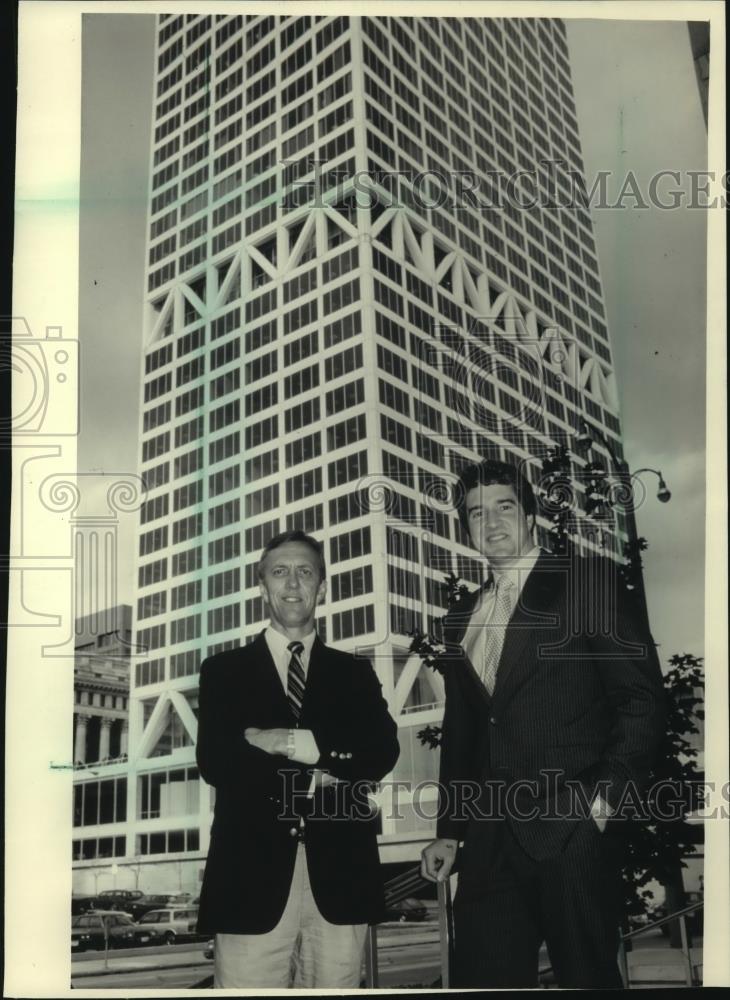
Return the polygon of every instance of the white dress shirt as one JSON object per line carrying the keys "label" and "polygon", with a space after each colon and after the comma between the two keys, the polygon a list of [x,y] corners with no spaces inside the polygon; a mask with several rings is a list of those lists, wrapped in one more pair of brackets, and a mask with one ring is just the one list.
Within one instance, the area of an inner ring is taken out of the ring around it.
{"label": "white dress shirt", "polygon": [[[265,629],[264,636],[271,654],[284,690],[287,691],[288,673],[289,663],[292,655],[288,648],[292,640],[271,626]],[[314,628],[308,635],[299,640],[304,647],[300,657],[306,679],[313,644],[316,637],[316,632]]]}
{"label": "white dress shirt", "polygon": [[[496,586],[481,593],[466,629],[463,644],[465,651],[478,670],[484,659],[484,649],[487,630],[484,626],[491,621],[494,610],[496,590]],[[513,564],[501,568],[491,567],[496,581],[500,577],[507,577],[513,584],[513,595],[516,606],[528,575],[533,569],[542,550],[537,545],[528,552],[516,558]]]}

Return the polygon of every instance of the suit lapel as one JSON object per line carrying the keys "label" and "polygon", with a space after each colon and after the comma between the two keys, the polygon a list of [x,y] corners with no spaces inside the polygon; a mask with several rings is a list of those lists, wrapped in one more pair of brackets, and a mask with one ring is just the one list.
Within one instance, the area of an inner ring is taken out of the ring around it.
{"label": "suit lapel", "polygon": [[529,646],[535,643],[536,633],[554,627],[557,623],[557,613],[550,613],[558,601],[561,589],[565,584],[564,574],[560,572],[560,560],[550,554],[542,552],[527,579],[507,628],[495,684],[494,699],[503,700],[519,677],[524,675],[525,670],[533,669],[536,664],[536,656],[525,657]]}
{"label": "suit lapel", "polygon": [[288,698],[265,638],[263,630],[250,645],[242,648],[251,658],[253,668],[256,674],[263,701],[274,706],[279,705],[282,711],[291,713]]}
{"label": "suit lapel", "polygon": [[467,595],[460,604],[455,606],[449,610],[444,620],[443,629],[445,641],[450,644],[461,644],[471,617],[480,595],[486,588],[487,584],[485,583]]}
{"label": "suit lapel", "polygon": [[307,718],[313,706],[317,701],[318,693],[326,679],[326,669],[327,649],[317,634],[311,649],[301,710],[300,723]]}
{"label": "suit lapel", "polygon": [[465,674],[473,685],[478,697],[484,700],[487,705],[491,705],[492,699],[470,658],[463,648],[463,641],[468,625],[481,594],[488,587],[486,582],[463,599],[463,606],[459,605],[449,611],[444,621],[443,629],[445,642],[448,646],[459,648],[450,650],[454,656],[450,668],[456,669],[461,665]]}

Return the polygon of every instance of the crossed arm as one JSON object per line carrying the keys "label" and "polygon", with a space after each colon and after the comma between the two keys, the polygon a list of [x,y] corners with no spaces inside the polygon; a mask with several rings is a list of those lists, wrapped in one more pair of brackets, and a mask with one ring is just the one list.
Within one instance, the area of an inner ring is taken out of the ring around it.
{"label": "crossed arm", "polygon": [[324,715],[313,724],[313,729],[293,729],[293,741],[289,729],[249,727],[242,731],[237,723],[233,706],[219,686],[226,682],[209,660],[201,666],[199,697],[200,706],[197,757],[202,777],[211,785],[240,782],[242,773],[256,781],[274,778],[283,757],[327,773],[334,779],[354,781],[363,779],[377,781],[392,769],[399,755],[396,725],[390,716],[375,672],[370,664],[362,663],[352,670],[346,705],[342,705],[343,717],[336,713]]}

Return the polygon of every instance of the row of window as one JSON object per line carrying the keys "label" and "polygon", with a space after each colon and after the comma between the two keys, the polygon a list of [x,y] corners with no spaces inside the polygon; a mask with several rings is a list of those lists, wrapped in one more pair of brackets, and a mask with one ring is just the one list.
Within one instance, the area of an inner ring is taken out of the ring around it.
{"label": "row of window", "polygon": [[[401,390],[396,382],[378,379],[379,401],[400,416],[410,417],[439,438],[446,435],[457,444],[471,446],[481,430],[513,437],[521,428],[538,430],[559,441],[579,428],[583,411],[552,394],[561,389],[560,382],[548,371],[549,383],[544,393],[510,364],[496,363],[485,354],[482,368],[472,367],[470,371],[446,355],[451,365],[440,369],[434,355],[428,359],[442,377],[437,378],[425,368],[409,366],[405,358],[378,344],[378,366],[410,388]],[[363,439],[366,432],[365,415],[359,414],[327,427],[327,453]],[[322,435],[316,430],[285,444],[285,464],[287,468],[319,456],[322,452]],[[364,401],[363,379],[332,389],[324,396],[328,417]],[[328,484],[330,488],[366,472],[364,452],[328,464]],[[279,449],[272,449],[245,460],[244,473],[247,483],[279,472]],[[305,427],[321,418],[320,398],[314,398],[284,411],[286,432]],[[381,413],[381,438],[409,452],[412,448],[413,430],[385,412]],[[277,414],[246,427],[247,449],[277,437],[279,423]],[[240,454],[240,435],[237,430],[209,444],[209,465]],[[241,486],[239,465],[209,475],[210,497]],[[178,511],[202,501],[202,483],[198,480],[173,491],[173,511]],[[169,515],[169,494],[145,500],[140,511],[142,525]],[[202,449],[195,449],[175,458],[174,473],[177,479],[201,468]],[[173,544],[202,532],[201,515],[173,522]],[[142,555],[167,545],[167,527],[142,533],[140,545]],[[230,505],[223,504],[208,511],[208,530],[214,530],[238,518]],[[168,432],[147,441],[142,452],[151,461],[169,447]],[[310,487],[299,489],[297,479],[287,482],[287,503],[306,495]],[[600,422],[604,413],[587,399],[586,411]],[[447,374],[479,398],[470,398],[443,377]],[[237,418],[240,407],[228,404],[226,420]],[[162,480],[147,471],[148,489]],[[257,395],[262,410],[269,401],[269,393]],[[330,374],[341,373],[335,360]],[[201,417],[192,422],[200,433]],[[522,392],[522,396],[512,394],[507,387]],[[495,389],[494,380],[498,380],[504,388]],[[350,357],[360,359],[357,348]],[[555,424],[556,418],[567,426]]]}
{"label": "row of window", "polygon": [[97,781],[92,781],[73,784],[73,826],[88,826],[127,821],[127,780],[125,776]]}

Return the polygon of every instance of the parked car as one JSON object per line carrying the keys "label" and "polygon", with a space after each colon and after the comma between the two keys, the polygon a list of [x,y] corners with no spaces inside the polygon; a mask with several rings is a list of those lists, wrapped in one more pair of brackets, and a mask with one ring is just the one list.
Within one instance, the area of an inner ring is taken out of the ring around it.
{"label": "parked car", "polygon": [[118,910],[129,912],[132,903],[143,896],[143,892],[139,890],[110,889],[112,890],[104,890],[94,897],[94,907],[98,909],[109,910]]}
{"label": "parked car", "polygon": [[428,908],[419,900],[411,898],[407,898],[387,908],[383,920],[388,921],[406,922],[415,921],[422,921],[426,920],[429,914]]}
{"label": "parked car", "polygon": [[72,917],[71,928],[71,944],[72,954],[89,949],[105,949],[105,924],[108,935],[109,948],[126,947],[147,943],[145,931],[140,934],[137,926],[129,915],[113,911],[102,911],[98,910]]}
{"label": "parked car", "polygon": [[204,957],[212,960],[214,957],[214,950],[215,940],[214,938],[207,941],[203,951]]}
{"label": "parked car", "polygon": [[637,930],[651,922],[652,919],[658,919],[658,917],[651,916],[649,911],[637,913],[632,913],[627,916],[628,927],[629,931]]}
{"label": "parked car", "polygon": [[143,915],[136,925],[139,930],[149,934],[150,938],[149,944],[173,944],[178,940],[193,938],[197,936],[197,921],[198,907],[177,906],[149,911]]}
{"label": "parked car", "polygon": [[190,894],[183,892],[172,892],[168,893],[145,894],[130,903],[128,910],[135,920],[139,920],[143,915],[151,910],[167,908],[171,906],[180,905],[190,905]]}
{"label": "parked car", "polygon": [[71,901],[71,912],[72,916],[79,915],[84,913],[93,908],[96,897],[90,894],[81,894],[73,893]]}

